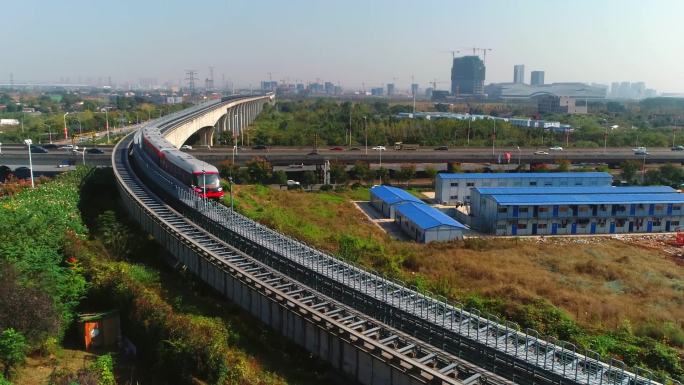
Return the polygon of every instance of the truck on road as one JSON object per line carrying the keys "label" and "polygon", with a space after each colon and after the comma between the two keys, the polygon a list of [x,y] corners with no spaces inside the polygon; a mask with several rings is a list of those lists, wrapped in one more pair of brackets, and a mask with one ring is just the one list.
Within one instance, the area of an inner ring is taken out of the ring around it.
{"label": "truck on road", "polygon": [[395,150],[416,150],[419,148],[419,144],[412,144],[400,142],[395,142],[394,147]]}

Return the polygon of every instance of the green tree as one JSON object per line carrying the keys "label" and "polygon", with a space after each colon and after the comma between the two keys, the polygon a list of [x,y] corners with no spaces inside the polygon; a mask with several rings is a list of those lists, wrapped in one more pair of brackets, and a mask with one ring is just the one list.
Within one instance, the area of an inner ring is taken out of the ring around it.
{"label": "green tree", "polygon": [[308,170],[303,173],[302,177],[302,181],[303,185],[309,187],[309,188],[316,183],[318,178],[314,172],[310,170]]}
{"label": "green tree", "polygon": [[263,158],[257,157],[247,162],[247,172],[251,181],[264,184],[270,180],[272,168],[270,163]]}
{"label": "green tree", "polygon": [[557,166],[556,171],[561,172],[565,172],[569,171],[570,167],[571,164],[569,160],[563,159],[559,160],[557,162],[558,168]]}
{"label": "green tree", "polygon": [[9,378],[11,371],[18,365],[24,362],[27,345],[25,337],[23,335],[12,328],[4,329],[0,334],[0,361],[3,365],[3,372],[5,377]]}
{"label": "green tree", "polygon": [[636,175],[639,168],[639,163],[633,160],[629,160],[622,163],[621,166],[622,171],[620,175],[622,180],[629,184],[636,184]]}
{"label": "green tree", "polygon": [[330,171],[330,175],[333,183],[338,184],[342,184],[348,181],[348,175],[346,169],[346,165],[338,162],[331,163]]}
{"label": "green tree", "polygon": [[273,173],[273,182],[276,184],[283,185],[287,184],[288,177],[284,170],[278,170]]}
{"label": "green tree", "polygon": [[401,165],[400,170],[396,175],[398,180],[406,182],[407,188],[412,178],[415,178],[416,168],[414,164],[403,164],[405,165]]}
{"label": "green tree", "polygon": [[434,179],[437,173],[437,170],[431,166],[427,166],[424,171],[427,177],[432,181],[434,181]]}
{"label": "green tree", "polygon": [[388,169],[382,167],[376,170],[376,174],[379,179],[384,182],[388,182],[388,178],[389,174]]}

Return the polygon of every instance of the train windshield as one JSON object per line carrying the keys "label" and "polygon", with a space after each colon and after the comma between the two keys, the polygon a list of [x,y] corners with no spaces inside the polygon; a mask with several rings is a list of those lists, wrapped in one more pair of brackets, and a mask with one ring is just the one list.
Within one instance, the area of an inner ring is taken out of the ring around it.
{"label": "train windshield", "polygon": [[218,187],[220,183],[218,174],[195,174],[195,185],[199,187],[202,187],[206,184],[207,187]]}

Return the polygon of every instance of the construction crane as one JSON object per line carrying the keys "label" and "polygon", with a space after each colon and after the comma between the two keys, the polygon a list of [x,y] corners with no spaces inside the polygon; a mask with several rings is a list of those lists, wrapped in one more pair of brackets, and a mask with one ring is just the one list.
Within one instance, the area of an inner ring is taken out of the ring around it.
{"label": "construction crane", "polygon": [[472,50],[473,54],[474,55],[478,55],[478,52],[482,52],[483,57],[483,61],[486,65],[486,57],[487,51],[492,51],[492,48],[474,47],[457,47],[457,49],[445,51],[441,51],[444,52],[450,52],[452,53],[452,57],[455,58],[455,54],[460,52],[461,49],[465,49]]}
{"label": "construction crane", "polygon": [[446,81],[442,81],[438,80],[436,78],[427,84],[431,84],[433,89],[433,90],[437,90],[437,84],[446,83]]}
{"label": "construction crane", "polygon": [[441,51],[439,52],[447,53],[451,53],[452,55],[452,59],[456,58],[455,57],[455,54],[461,52],[458,50],[443,50],[445,51]]}

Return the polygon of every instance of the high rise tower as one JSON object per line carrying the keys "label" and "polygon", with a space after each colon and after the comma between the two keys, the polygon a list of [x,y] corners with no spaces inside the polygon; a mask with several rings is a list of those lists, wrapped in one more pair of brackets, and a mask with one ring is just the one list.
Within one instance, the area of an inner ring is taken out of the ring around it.
{"label": "high rise tower", "polygon": [[525,83],[524,82],[525,69],[524,65],[520,64],[521,65],[515,65],[514,68],[514,78],[513,82],[519,84]]}
{"label": "high rise tower", "polygon": [[482,60],[477,56],[466,56],[453,59],[453,64],[451,72],[451,93],[456,96],[463,95],[482,95],[484,92],[485,66]]}
{"label": "high rise tower", "polygon": [[543,85],[544,83],[544,75],[545,75],[544,71],[532,71],[531,74],[531,85],[535,86],[536,85]]}

